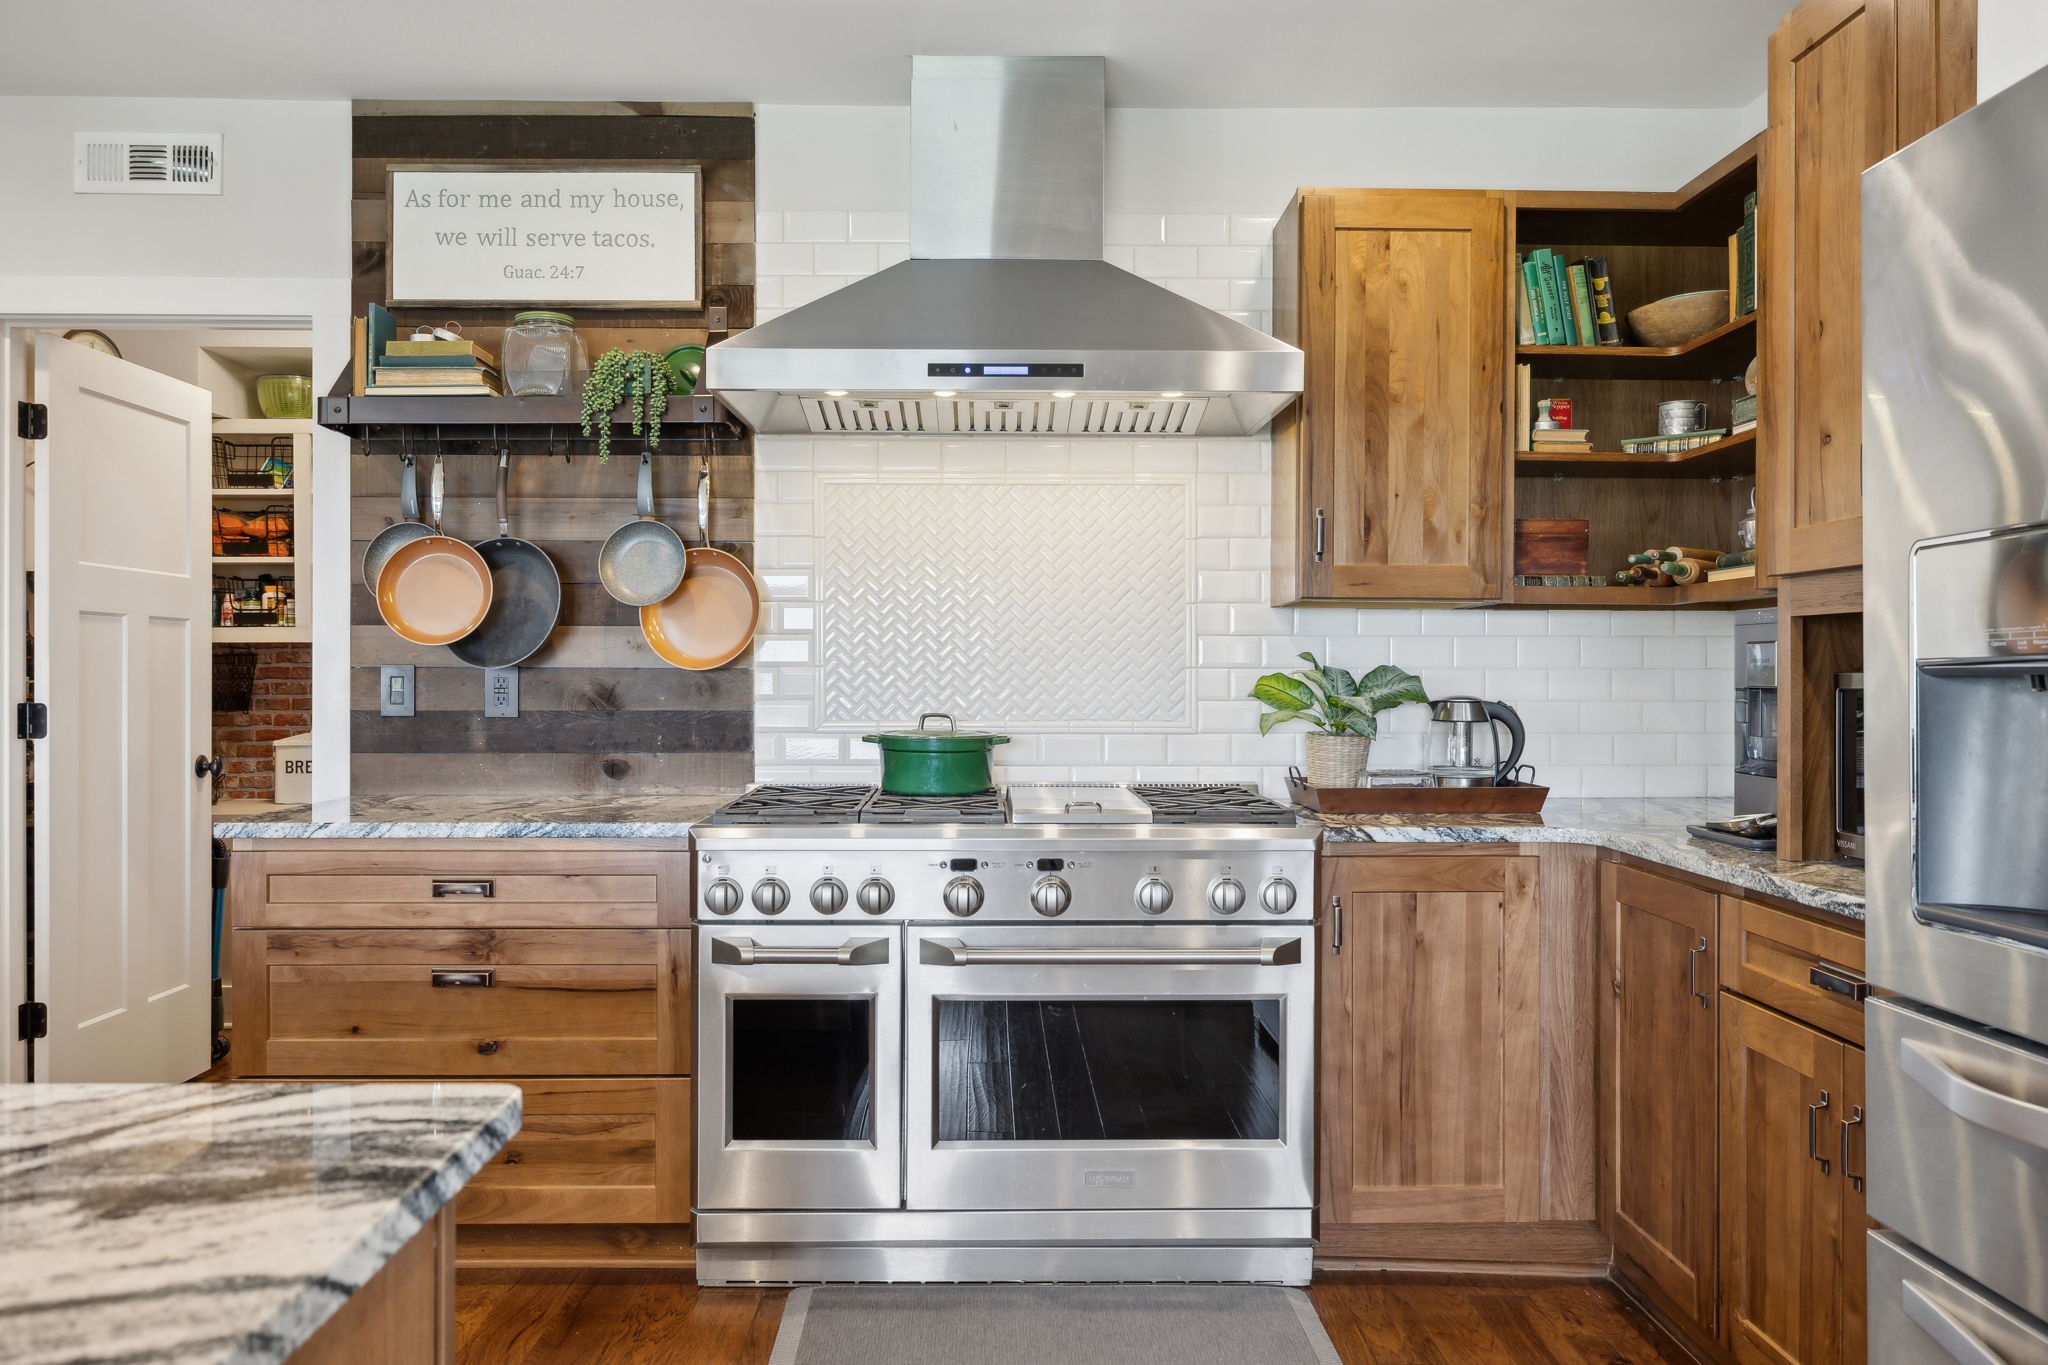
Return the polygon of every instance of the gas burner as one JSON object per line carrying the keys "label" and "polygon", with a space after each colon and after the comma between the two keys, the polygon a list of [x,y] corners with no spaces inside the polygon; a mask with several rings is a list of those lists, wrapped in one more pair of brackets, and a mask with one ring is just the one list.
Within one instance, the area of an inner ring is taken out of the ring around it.
{"label": "gas burner", "polygon": [[1298,819],[1294,809],[1263,797],[1253,786],[1236,784],[1133,784],[1130,790],[1151,808],[1154,825],[1252,825],[1293,826]]}
{"label": "gas burner", "polygon": [[991,790],[956,796],[922,796],[896,795],[874,790],[859,813],[859,823],[873,825],[911,825],[956,824],[999,825],[1006,823],[1006,815],[1000,793]]}
{"label": "gas burner", "polygon": [[855,824],[859,821],[861,809],[875,789],[865,785],[826,785],[768,784],[752,789],[716,811],[700,823],[710,825],[787,826]]}

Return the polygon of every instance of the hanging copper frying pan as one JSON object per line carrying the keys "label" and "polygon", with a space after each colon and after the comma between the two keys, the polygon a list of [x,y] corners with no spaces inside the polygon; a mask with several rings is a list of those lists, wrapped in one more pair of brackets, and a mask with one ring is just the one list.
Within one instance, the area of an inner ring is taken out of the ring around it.
{"label": "hanging copper frying pan", "polygon": [[437,455],[431,483],[432,534],[398,547],[380,571],[376,596],[381,617],[397,635],[419,645],[445,645],[460,640],[477,628],[488,612],[493,598],[493,579],[487,563],[471,544],[442,534],[441,515],[444,498],[443,464]]}
{"label": "hanging copper frying pan", "polygon": [[710,467],[708,457],[701,462],[697,496],[698,525],[705,544],[689,548],[687,570],[680,586],[663,601],[640,609],[643,635],[658,658],[676,667],[698,672],[722,667],[736,658],[750,646],[760,615],[759,589],[751,570],[736,556],[712,546],[709,528],[710,500]]}

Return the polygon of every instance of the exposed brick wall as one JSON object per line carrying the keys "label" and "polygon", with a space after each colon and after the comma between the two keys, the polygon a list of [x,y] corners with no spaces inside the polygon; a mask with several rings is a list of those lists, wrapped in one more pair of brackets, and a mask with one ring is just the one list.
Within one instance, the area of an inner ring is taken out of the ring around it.
{"label": "exposed brick wall", "polygon": [[245,712],[213,713],[213,752],[224,759],[224,773],[216,784],[216,799],[269,799],[273,797],[272,742],[311,730],[311,646],[300,644],[255,645],[256,669],[250,708]]}

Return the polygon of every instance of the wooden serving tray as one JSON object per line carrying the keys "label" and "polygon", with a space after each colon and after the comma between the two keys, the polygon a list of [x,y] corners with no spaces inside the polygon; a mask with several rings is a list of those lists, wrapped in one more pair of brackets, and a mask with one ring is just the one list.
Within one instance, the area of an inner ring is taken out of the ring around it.
{"label": "wooden serving tray", "polygon": [[1548,796],[1548,787],[1522,783],[1483,787],[1368,787],[1318,788],[1310,786],[1298,773],[1289,773],[1290,798],[1298,805],[1324,815],[1474,815],[1539,814]]}

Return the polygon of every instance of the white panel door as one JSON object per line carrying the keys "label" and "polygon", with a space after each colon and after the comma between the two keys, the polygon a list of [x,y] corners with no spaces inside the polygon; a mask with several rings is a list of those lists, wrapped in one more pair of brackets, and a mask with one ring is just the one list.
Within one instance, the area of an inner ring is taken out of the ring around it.
{"label": "white panel door", "polygon": [[49,438],[35,447],[35,697],[48,707],[48,736],[35,744],[33,990],[49,1013],[47,1038],[36,1044],[35,1078],[52,1081],[184,1081],[210,1062],[210,782],[195,774],[195,762],[210,746],[210,396],[206,391],[51,336],[36,339],[36,398],[49,409]]}

